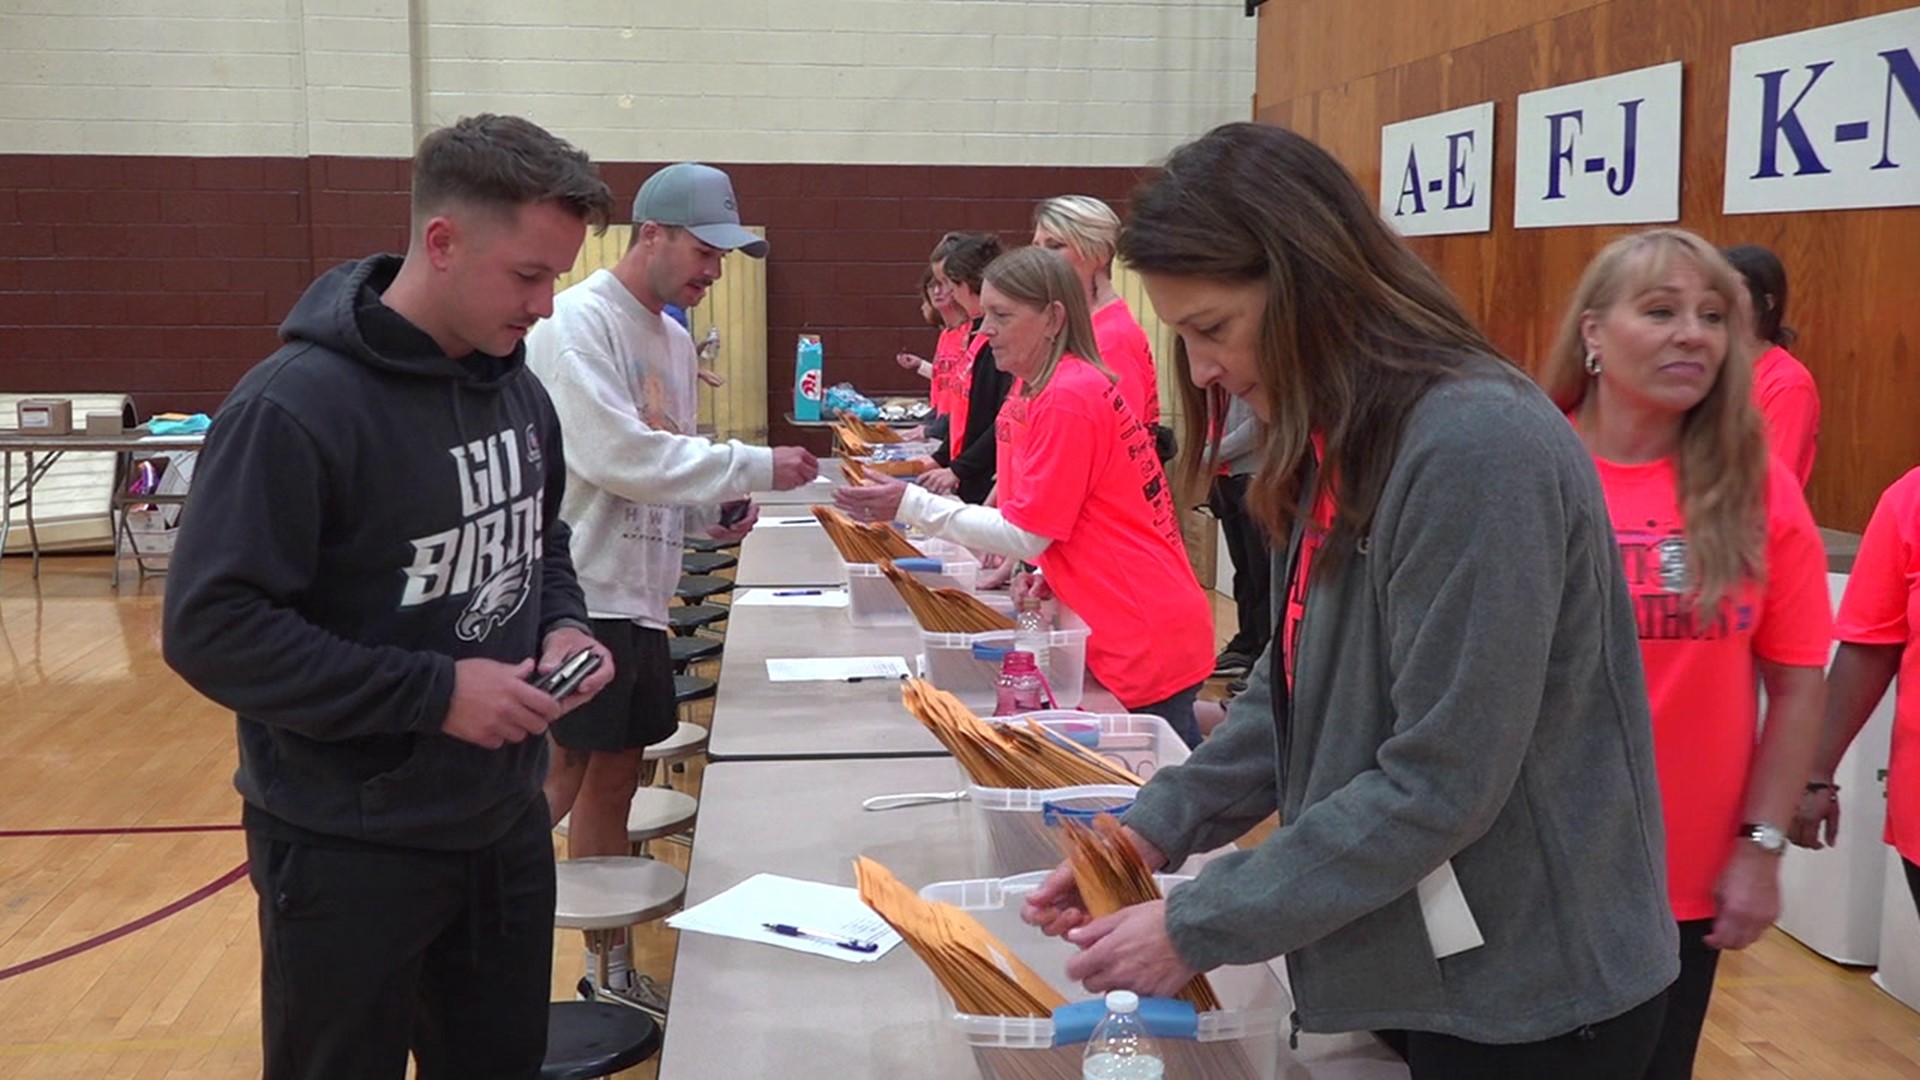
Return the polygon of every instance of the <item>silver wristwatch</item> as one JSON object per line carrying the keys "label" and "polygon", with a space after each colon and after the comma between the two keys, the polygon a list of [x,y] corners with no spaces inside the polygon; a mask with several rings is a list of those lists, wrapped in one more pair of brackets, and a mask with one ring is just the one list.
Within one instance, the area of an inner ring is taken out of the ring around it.
{"label": "silver wristwatch", "polygon": [[1784,855],[1789,842],[1783,831],[1775,826],[1763,823],[1745,823],[1740,826],[1738,835],[1757,846],[1760,850],[1773,855]]}

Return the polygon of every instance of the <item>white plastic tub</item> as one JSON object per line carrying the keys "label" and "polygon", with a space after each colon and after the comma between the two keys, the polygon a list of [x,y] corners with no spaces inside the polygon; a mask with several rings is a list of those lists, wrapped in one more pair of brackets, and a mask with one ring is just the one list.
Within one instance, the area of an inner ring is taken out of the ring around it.
{"label": "white plastic tub", "polygon": [[[1208,1080],[1274,1080],[1277,1074],[1281,1040],[1292,1001],[1268,964],[1220,968],[1207,974],[1224,1007],[1199,1014],[1195,1040],[1160,1038],[1168,1078],[1204,1078]],[[966,1040],[984,1080],[1079,1080],[1084,1043],[1054,1046],[1054,1021],[1050,1018],[1012,1018],[959,1013],[935,980],[937,1003],[950,1036]],[[1051,985],[1072,1000],[1094,997],[1065,975],[1066,963],[1080,950],[1061,939],[1046,937],[1019,919],[1021,900],[1044,880],[1044,872],[999,879],[980,879],[934,883],[920,890],[920,897],[964,909]],[[1162,891],[1177,889],[1190,878],[1160,875]]]}
{"label": "white plastic tub", "polygon": [[[984,715],[992,712],[997,703],[997,687],[1003,653],[1014,645],[1014,630],[967,634],[923,632],[922,674],[938,688],[954,694],[971,709]],[[1053,705],[1064,710],[1078,707],[1084,695],[1088,630],[1082,626],[1050,631],[1048,658],[1042,672],[1053,695]]]}
{"label": "white plastic tub", "polygon": [[[1048,820],[1050,808],[1083,822],[1099,811],[1118,813],[1130,805],[1139,788],[1126,785],[1087,785],[1048,789],[995,788],[969,784],[968,793],[974,838],[974,872],[991,878],[1049,869],[1063,859],[1055,825]],[[1148,780],[1160,766],[1184,763],[1190,751],[1165,720],[1155,716],[1113,715],[1052,711],[1029,715],[1046,727]],[[1011,717],[1006,722],[1023,724],[1027,717]]]}
{"label": "white plastic tub", "polygon": [[[854,627],[913,625],[912,613],[905,600],[876,564],[842,562],[843,579],[848,591],[847,617]],[[897,560],[928,588],[955,588],[974,593],[981,570],[981,563],[965,547],[936,539],[915,542],[928,561],[923,565],[919,560]],[[1011,600],[1003,593],[977,594],[986,603],[997,603],[1011,615]]]}

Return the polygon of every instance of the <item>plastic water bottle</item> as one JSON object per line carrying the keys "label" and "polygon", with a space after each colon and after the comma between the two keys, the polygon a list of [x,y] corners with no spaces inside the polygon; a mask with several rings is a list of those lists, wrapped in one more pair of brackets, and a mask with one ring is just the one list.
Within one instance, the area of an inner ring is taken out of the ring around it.
{"label": "plastic water bottle", "polygon": [[716,360],[720,350],[720,334],[717,326],[712,326],[708,331],[697,351],[698,358],[700,362],[710,365]]}
{"label": "plastic water bottle", "polygon": [[1164,1063],[1158,1046],[1137,1014],[1139,1002],[1137,995],[1131,991],[1115,990],[1106,995],[1107,1015],[1094,1030],[1083,1057],[1082,1080],[1163,1080]]}
{"label": "plastic water bottle", "polygon": [[1043,706],[1043,694],[1041,678],[1031,654],[1014,649],[1005,655],[996,688],[996,716],[1010,716],[1039,711]]}
{"label": "plastic water bottle", "polygon": [[1043,610],[1043,601],[1029,594],[1022,601],[1016,616],[1014,648],[1032,655],[1037,670],[1042,673],[1050,672],[1050,646],[1051,628]]}

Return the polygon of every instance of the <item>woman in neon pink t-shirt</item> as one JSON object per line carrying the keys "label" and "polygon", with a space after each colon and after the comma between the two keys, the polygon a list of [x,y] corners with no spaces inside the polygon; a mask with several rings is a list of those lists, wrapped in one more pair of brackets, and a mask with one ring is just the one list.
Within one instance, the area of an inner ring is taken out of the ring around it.
{"label": "woman in neon pink t-shirt", "polygon": [[[964,361],[967,339],[970,335],[970,319],[944,278],[936,277],[930,264],[923,272],[921,287],[923,321],[940,329],[932,361],[904,350],[896,355],[896,362],[903,368],[930,380],[929,403],[935,415],[946,416],[952,412],[959,365]],[[925,433],[922,427],[905,436],[916,439]]]}
{"label": "woman in neon pink t-shirt", "polygon": [[[1569,417],[1596,461],[1631,592],[1653,721],[1654,753],[1666,826],[1669,900],[1680,931],[1681,974],[1668,996],[1666,1019],[1648,1078],[1688,1078],[1711,993],[1719,949],[1743,948],[1757,939],[1780,913],[1779,860],[1812,756],[1820,716],[1830,625],[1824,551],[1796,478],[1768,451],[1751,394],[1751,355],[1742,350],[1741,279],[1711,245],[1682,229],[1654,229],[1618,240],[1590,262],[1541,374],[1544,387]],[[1767,721],[1761,726],[1756,687],[1767,690]]]}
{"label": "woman in neon pink t-shirt", "polygon": [[1749,315],[1740,345],[1754,358],[1753,399],[1763,418],[1772,452],[1788,465],[1804,489],[1814,467],[1821,405],[1818,389],[1809,370],[1787,350],[1797,338],[1797,332],[1784,322],[1789,295],[1785,269],[1773,251],[1755,244],[1723,248],[1722,253],[1744,281]]}
{"label": "woman in neon pink t-shirt", "polygon": [[1836,620],[1836,636],[1840,643],[1829,673],[1826,717],[1820,744],[1793,831],[1795,842],[1817,849],[1823,846],[1819,828],[1824,823],[1826,844],[1836,840],[1841,819],[1833,777],[1840,761],[1897,674],[1891,757],[1886,784],[1887,806],[1884,841],[1898,849],[1916,906],[1920,908],[1920,469],[1913,469],[1889,487],[1881,497],[1861,541]]}
{"label": "woman in neon pink t-shirt", "polygon": [[1159,715],[1192,746],[1200,741],[1192,704],[1214,665],[1211,608],[1186,558],[1178,517],[1151,435],[1116,391],[1114,376],[1101,362],[1079,284],[1063,259],[1033,246],[1001,256],[985,272],[980,333],[991,340],[997,365],[1018,380],[996,423],[999,486],[997,507],[969,506],[896,481],[838,489],[835,503],[866,520],[904,520],[947,539],[1038,564],[1053,592],[1088,624],[1088,670],[1131,712]]}
{"label": "woman in neon pink t-shirt", "polygon": [[1149,341],[1124,299],[1112,288],[1111,269],[1121,225],[1120,219],[1106,203],[1086,195],[1064,195],[1041,202],[1034,211],[1033,245],[1055,252],[1065,259],[1087,291],[1093,332],[1103,363],[1118,377],[1121,396],[1150,430],[1158,426],[1161,416],[1156,369]]}

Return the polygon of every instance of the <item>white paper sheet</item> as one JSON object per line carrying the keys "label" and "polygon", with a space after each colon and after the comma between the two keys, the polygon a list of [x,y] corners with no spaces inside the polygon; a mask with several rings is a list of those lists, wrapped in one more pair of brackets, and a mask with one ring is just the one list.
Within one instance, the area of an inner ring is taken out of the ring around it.
{"label": "white paper sheet", "polygon": [[770,658],[766,660],[769,682],[880,680],[896,680],[908,678],[911,672],[903,656],[865,656],[861,657],[823,657],[782,659]]}
{"label": "white paper sheet", "polygon": [[812,484],[819,485],[830,485],[835,482],[835,478],[827,475],[819,475],[811,481]]}
{"label": "white paper sheet", "polygon": [[1435,958],[1440,959],[1483,946],[1484,938],[1468,905],[1449,860],[1417,884],[1417,892]]}
{"label": "white paper sheet", "polygon": [[797,588],[756,588],[736,593],[731,604],[736,607],[759,606],[833,608],[847,608],[849,595],[841,588]]}
{"label": "white paper sheet", "polygon": [[[762,873],[752,877],[702,903],[667,918],[668,925],[678,930],[699,932],[778,946],[796,951],[856,963],[870,962],[883,956],[902,940],[882,919],[860,901],[856,889]],[[796,926],[820,937],[786,937],[764,928],[767,923]],[[864,952],[835,945],[832,941],[868,942],[878,946],[874,952]]]}

